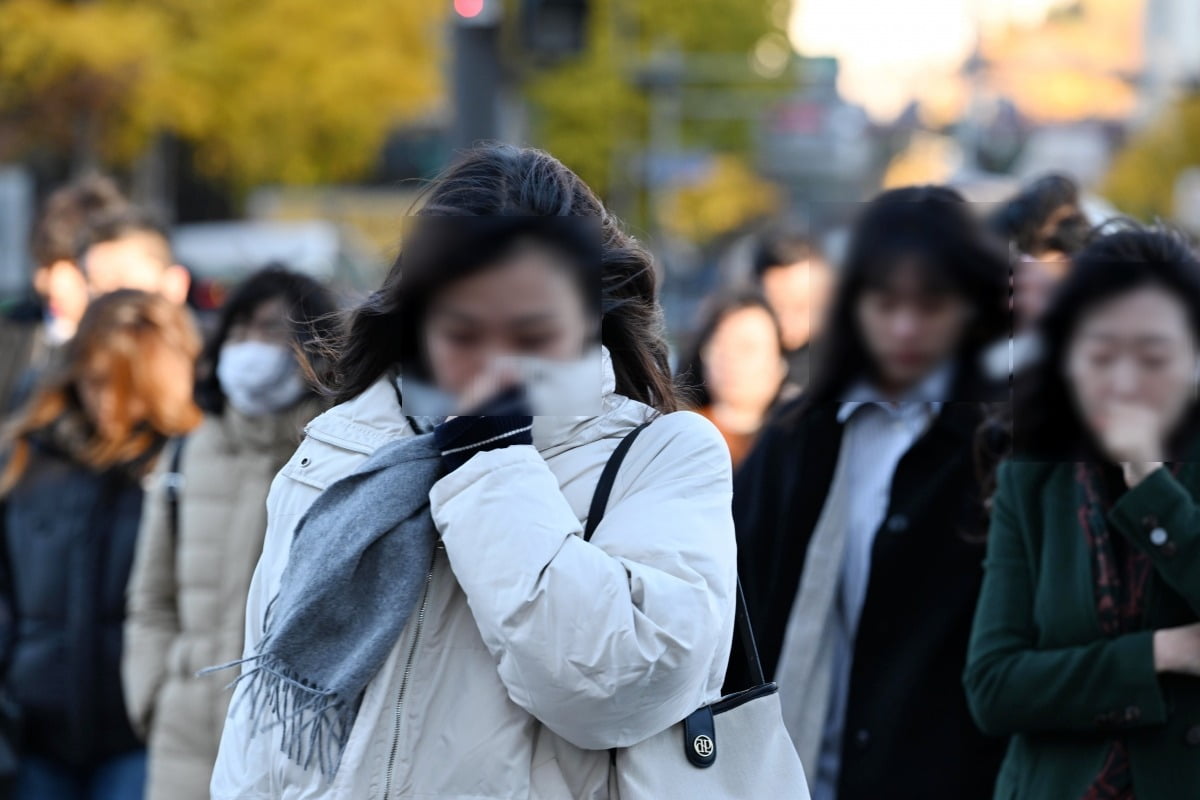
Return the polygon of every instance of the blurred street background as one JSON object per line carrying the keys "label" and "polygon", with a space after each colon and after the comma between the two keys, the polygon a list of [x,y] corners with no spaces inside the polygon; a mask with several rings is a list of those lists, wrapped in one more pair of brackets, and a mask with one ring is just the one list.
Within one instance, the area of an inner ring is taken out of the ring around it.
{"label": "blurred street background", "polygon": [[25,292],[29,281],[28,231],[39,202],[58,184],[95,169],[116,175],[138,203],[156,209],[171,222],[178,259],[193,272],[192,304],[200,310],[217,306],[228,286],[269,260],[281,260],[354,296],[377,285],[398,244],[399,220],[417,203],[422,180],[437,174],[457,149],[484,139],[545,147],[581,175],[654,251],[664,272],[664,300],[673,333],[691,325],[696,299],[743,267],[748,239],[767,220],[783,219],[832,237],[851,206],[884,187],[946,181],[984,204],[1005,199],[1025,179],[1053,169],[1079,181],[1093,219],[1115,213],[1168,220],[1200,233],[1200,5],[1192,0],[917,0],[903,4],[855,0],[360,0],[347,4],[310,0],[132,2],[128,0],[6,0],[0,8],[0,294],[11,299]]}

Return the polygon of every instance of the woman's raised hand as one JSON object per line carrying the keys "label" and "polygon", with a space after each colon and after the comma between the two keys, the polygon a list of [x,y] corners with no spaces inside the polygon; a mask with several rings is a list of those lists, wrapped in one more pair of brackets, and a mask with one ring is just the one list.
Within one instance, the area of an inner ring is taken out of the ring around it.
{"label": "woman's raised hand", "polygon": [[1163,463],[1165,431],[1160,415],[1148,407],[1138,404],[1114,401],[1108,407],[1100,434],[1101,444],[1109,456],[1123,467],[1126,484],[1132,488]]}
{"label": "woman's raised hand", "polygon": [[1154,633],[1154,657],[1156,670],[1161,673],[1177,673],[1200,677],[1200,622],[1185,626],[1159,630]]}

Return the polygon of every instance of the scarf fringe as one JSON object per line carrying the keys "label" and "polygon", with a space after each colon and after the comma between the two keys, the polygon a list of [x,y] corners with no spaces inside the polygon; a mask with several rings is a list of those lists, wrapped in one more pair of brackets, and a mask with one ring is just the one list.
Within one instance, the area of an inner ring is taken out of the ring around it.
{"label": "scarf fringe", "polygon": [[354,708],[333,692],[311,685],[300,677],[278,658],[265,653],[260,654],[201,670],[197,677],[253,663],[255,667],[245,671],[225,688],[232,689],[245,682],[244,690],[234,700],[232,709],[236,709],[244,702],[250,702],[249,717],[252,721],[251,737],[275,728],[280,728],[281,750],[288,758],[306,770],[316,764],[322,776],[330,780],[337,774],[354,719]]}

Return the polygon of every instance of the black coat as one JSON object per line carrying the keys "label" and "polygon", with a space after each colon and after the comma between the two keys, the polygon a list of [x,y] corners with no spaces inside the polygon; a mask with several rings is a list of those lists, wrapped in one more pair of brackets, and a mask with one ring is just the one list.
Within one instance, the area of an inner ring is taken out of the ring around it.
{"label": "black coat", "polygon": [[99,475],[47,450],[35,448],[27,471],[2,505],[3,549],[0,568],[0,668],[4,691],[21,709],[21,749],[72,766],[89,767],[140,746],[126,715],[120,673],[126,592],[140,520],[143,492],[138,482],[118,470]]}
{"label": "black coat", "polygon": [[[847,708],[838,800],[990,800],[1005,741],[984,737],[970,718],[961,679],[974,608],[981,583],[985,525],[971,453],[974,432],[981,418],[981,406],[968,402],[947,403],[928,430],[901,459],[894,475],[888,509],[873,546],[870,581],[856,637]],[[844,428],[837,420],[837,404],[818,405],[796,415],[796,400],[776,416],[735,478],[733,503],[744,592],[768,680],[775,672],[810,540],[832,481]],[[741,651],[736,641],[726,689],[743,688],[747,682]]]}

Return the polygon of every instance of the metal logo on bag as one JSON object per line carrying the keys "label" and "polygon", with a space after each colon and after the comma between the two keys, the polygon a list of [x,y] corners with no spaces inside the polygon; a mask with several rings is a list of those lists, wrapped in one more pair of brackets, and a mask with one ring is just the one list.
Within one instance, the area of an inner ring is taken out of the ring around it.
{"label": "metal logo on bag", "polygon": [[700,735],[695,738],[693,745],[695,751],[701,758],[708,758],[714,751],[714,744],[712,739],[706,735]]}

